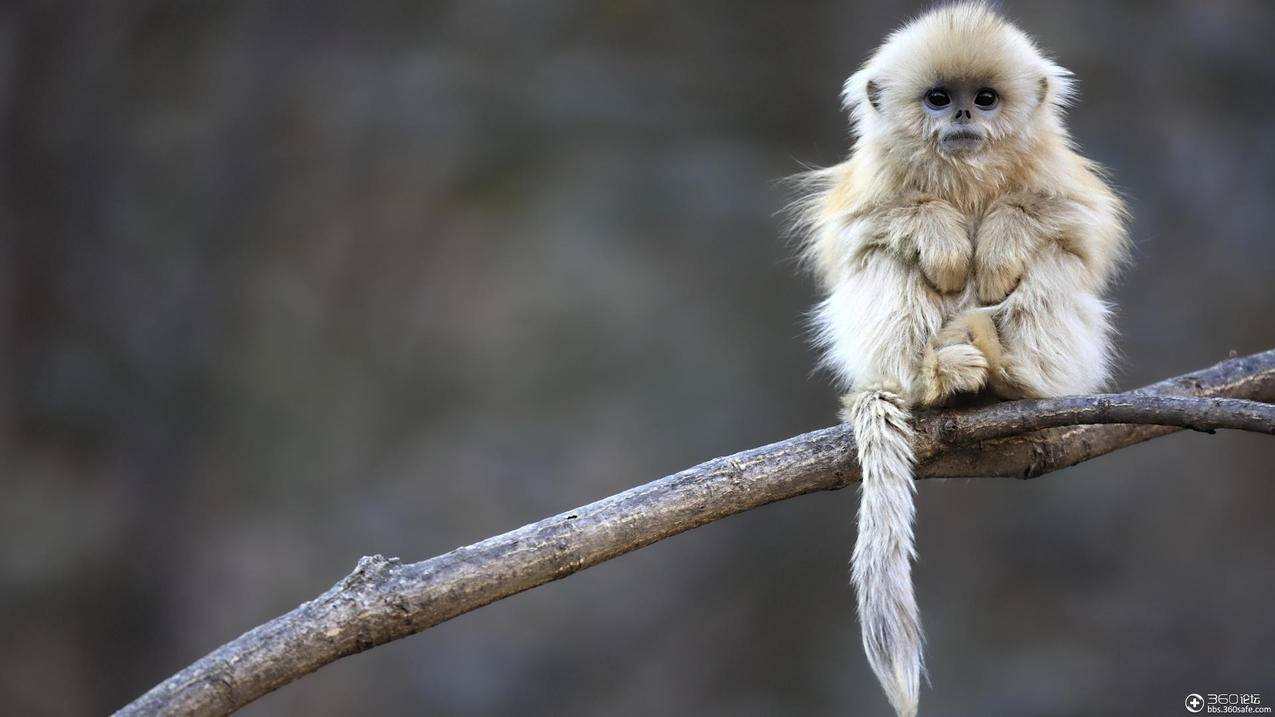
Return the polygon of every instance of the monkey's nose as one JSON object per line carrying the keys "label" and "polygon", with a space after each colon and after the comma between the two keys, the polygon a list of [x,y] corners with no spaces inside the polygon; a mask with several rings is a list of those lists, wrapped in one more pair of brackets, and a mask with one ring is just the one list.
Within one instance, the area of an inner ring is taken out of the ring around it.
{"label": "monkey's nose", "polygon": [[954,118],[956,121],[961,122],[972,120],[970,110],[966,108],[958,108],[955,113]]}

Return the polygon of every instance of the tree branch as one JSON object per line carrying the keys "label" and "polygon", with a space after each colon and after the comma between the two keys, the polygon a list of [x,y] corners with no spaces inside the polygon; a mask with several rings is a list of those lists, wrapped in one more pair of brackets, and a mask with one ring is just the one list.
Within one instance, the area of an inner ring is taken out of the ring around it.
{"label": "tree branch", "polygon": [[[704,524],[769,503],[817,491],[841,489],[858,478],[853,435],[845,426],[835,426],[717,459],[573,510],[422,562],[407,564],[377,556],[361,558],[355,571],[320,596],[218,648],[124,707],[116,715],[225,715],[282,686],[333,661],[418,632],[469,611]],[[1183,428],[1206,431],[1225,428],[1275,433],[1275,407],[1253,402],[1275,400],[1275,349],[1121,394],[1004,403],[976,410],[930,412],[917,416],[917,477],[1035,477]]]}

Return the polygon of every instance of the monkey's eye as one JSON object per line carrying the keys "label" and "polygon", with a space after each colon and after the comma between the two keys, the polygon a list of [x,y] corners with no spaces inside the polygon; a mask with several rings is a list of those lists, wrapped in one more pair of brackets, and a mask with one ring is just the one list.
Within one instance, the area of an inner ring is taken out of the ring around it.
{"label": "monkey's eye", "polygon": [[974,102],[978,107],[986,109],[995,106],[998,100],[998,95],[995,90],[988,88],[983,88],[978,91],[974,98]]}
{"label": "monkey's eye", "polygon": [[940,87],[929,90],[924,97],[924,102],[932,108],[941,108],[950,104],[951,100],[950,96],[945,88]]}

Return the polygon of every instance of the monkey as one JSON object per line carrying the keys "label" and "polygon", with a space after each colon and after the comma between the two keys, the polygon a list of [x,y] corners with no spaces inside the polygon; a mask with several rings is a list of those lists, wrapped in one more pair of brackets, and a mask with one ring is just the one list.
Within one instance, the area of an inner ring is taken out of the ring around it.
{"label": "monkey", "polygon": [[939,6],[896,29],[844,84],[842,98],[856,136],[849,157],[841,164],[807,173],[797,208],[803,260],[814,270],[824,297],[812,312],[815,342],[844,391],[840,416],[853,429],[861,472],[861,497],[851,571],[866,657],[898,716],[916,715],[923,664],[923,634],[911,578],[915,517],[911,418],[914,411],[954,405],[973,396],[993,400],[1048,397],[1093,392],[1108,383],[1112,369],[1112,309],[1103,296],[1128,255],[1127,212],[1101,167],[1079,154],[1065,126],[1064,112],[1074,97],[1072,75],[1037,48],[1035,41],[982,0]]}

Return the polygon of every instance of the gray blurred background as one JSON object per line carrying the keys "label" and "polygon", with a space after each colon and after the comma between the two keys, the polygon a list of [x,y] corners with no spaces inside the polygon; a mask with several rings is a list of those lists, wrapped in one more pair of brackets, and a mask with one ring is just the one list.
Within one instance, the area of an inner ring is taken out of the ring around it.
{"label": "gray blurred background", "polygon": [[[849,142],[838,86],[884,34],[921,4],[885,2],[240,2],[5,3],[0,12],[0,370],[0,692],[10,715],[104,714],[213,648],[329,587],[368,552],[422,559],[717,456],[831,423],[836,399],[802,333],[813,284],[795,270],[778,213],[790,196],[777,179],[843,158]],[[1275,701],[1275,444],[1262,437],[1177,435],[1036,481],[933,481],[920,486],[919,595],[927,620],[932,686],[922,698],[927,715],[1179,714],[1186,692],[1259,691]],[[714,524],[329,667],[252,705],[244,714],[654,715],[886,714],[886,706],[861,656],[846,577],[856,495],[845,491],[804,497]],[[1275,7],[1265,1],[1004,3],[1081,81],[1071,126],[1087,154],[1109,166],[1135,212],[1136,263],[1117,291],[1124,388],[1275,346],[1275,123]]]}

